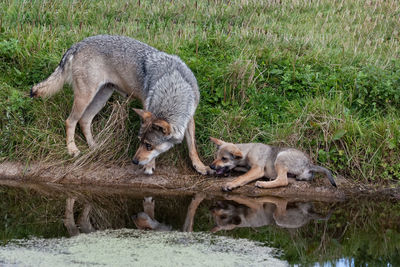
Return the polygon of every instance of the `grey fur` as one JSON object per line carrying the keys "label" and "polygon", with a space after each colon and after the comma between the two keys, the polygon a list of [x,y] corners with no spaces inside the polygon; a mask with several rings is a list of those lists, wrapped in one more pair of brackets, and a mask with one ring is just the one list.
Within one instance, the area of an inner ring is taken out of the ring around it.
{"label": "grey fur", "polygon": [[217,174],[221,174],[229,170],[239,167],[247,172],[222,187],[223,191],[229,191],[261,177],[266,177],[274,180],[269,182],[257,181],[256,186],[263,188],[270,188],[288,185],[287,175],[294,175],[297,180],[303,180],[308,181],[312,180],[315,172],[322,173],[326,175],[332,185],[336,187],[336,184],[330,171],[323,167],[312,164],[310,159],[305,153],[293,148],[283,148],[257,143],[237,144],[229,143],[213,138],[210,139],[218,145],[217,157],[212,164],[211,168],[216,170]]}
{"label": "grey fur", "polygon": [[[67,121],[67,146],[70,154],[75,156],[80,153],[74,142],[74,132],[78,120],[90,147],[94,144],[90,128],[91,121],[106,103],[114,90],[126,96],[132,95],[142,101],[144,109],[152,113],[155,118],[164,120],[169,124],[171,130],[169,135],[153,135],[155,143],[169,143],[162,147],[167,150],[175,144],[182,142],[186,133],[191,158],[194,166],[200,173],[205,174],[209,168],[205,166],[198,157],[194,139],[194,124],[193,117],[199,101],[199,92],[196,78],[184,62],[177,56],[167,54],[139,41],[124,36],[97,35],[87,38],[75,44],[66,51],[55,71],[44,81],[32,87],[30,96],[48,96],[60,90],[64,83],[71,83],[74,91],[74,104],[73,109]],[[152,173],[154,162],[151,167],[147,168],[148,173]],[[165,150],[153,154],[155,155],[164,152]]]}
{"label": "grey fur", "polygon": [[268,196],[257,198],[251,198],[243,196],[234,196],[229,198],[230,200],[219,201],[210,209],[214,220],[216,224],[211,231],[216,232],[222,230],[230,230],[242,227],[260,227],[270,225],[276,225],[283,228],[295,229],[303,226],[312,220],[327,220],[331,217],[331,212],[325,216],[315,212],[312,203],[296,202],[291,202],[290,206],[288,201],[282,198]]}

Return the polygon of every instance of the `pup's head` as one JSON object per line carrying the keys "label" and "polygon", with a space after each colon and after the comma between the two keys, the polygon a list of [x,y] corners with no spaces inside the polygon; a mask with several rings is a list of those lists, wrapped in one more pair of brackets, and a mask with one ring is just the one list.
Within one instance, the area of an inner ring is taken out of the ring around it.
{"label": "pup's head", "polygon": [[213,162],[210,166],[211,169],[215,170],[218,175],[223,174],[229,171],[237,166],[239,162],[243,159],[243,155],[239,148],[233,144],[225,142],[216,138],[210,137],[210,140],[215,144],[216,144],[218,149],[215,160]]}
{"label": "pup's head", "polygon": [[215,206],[210,208],[211,213],[216,225],[210,231],[214,233],[223,230],[231,230],[239,226],[242,222],[241,216],[245,214],[247,207],[239,205],[233,202],[229,201],[218,201]]}
{"label": "pup's head", "polygon": [[151,113],[151,112],[140,109],[134,109],[135,112],[141,117],[142,121],[141,127],[139,132],[139,136],[140,144],[138,149],[133,159],[134,164],[144,165],[148,163],[160,154],[170,149],[174,144],[172,141],[172,137],[171,133],[172,129],[170,124],[166,120],[158,118]]}

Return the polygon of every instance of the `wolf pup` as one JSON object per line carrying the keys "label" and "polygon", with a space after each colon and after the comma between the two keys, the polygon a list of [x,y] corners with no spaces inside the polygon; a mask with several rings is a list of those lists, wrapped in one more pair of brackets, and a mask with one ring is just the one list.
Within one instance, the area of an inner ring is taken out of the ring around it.
{"label": "wolf pup", "polygon": [[282,198],[267,196],[256,198],[252,198],[236,195],[230,195],[227,200],[219,201],[210,209],[213,218],[216,224],[210,231],[214,233],[223,230],[231,230],[240,227],[249,227],[253,228],[271,225],[276,225],[282,228],[294,229],[302,227],[312,220],[328,220],[333,212],[331,211],[325,216],[315,212],[312,203],[292,202]]}
{"label": "wolf pup", "polygon": [[228,143],[210,136],[210,140],[217,145],[218,149],[216,158],[210,166],[211,169],[215,170],[217,174],[223,174],[235,168],[239,171],[245,171],[246,173],[240,176],[231,182],[226,183],[222,188],[223,191],[230,191],[262,177],[273,179],[273,181],[257,181],[255,185],[260,188],[273,188],[288,185],[288,174],[294,175],[297,180],[312,180],[313,176],[315,172],[325,174],[332,185],[336,187],[336,184],[330,171],[324,167],[313,165],[306,154],[296,149],[290,148],[281,148],[258,143],[238,144]]}
{"label": "wolf pup", "polygon": [[167,54],[139,41],[127,37],[104,35],[100,35],[87,38],[69,48],[63,56],[57,68],[47,79],[31,88],[31,97],[43,97],[52,95],[61,89],[65,83],[73,84],[74,100],[71,113],[66,121],[66,137],[68,153],[73,156],[77,156],[79,152],[74,140],[75,127],[78,122],[90,148],[95,145],[91,131],[91,123],[94,117],[103,107],[115,90],[126,96],[133,96],[141,100],[144,109],[133,109],[143,119],[139,134],[140,145],[133,159],[134,164],[144,165],[145,173],[152,174],[155,168],[155,158],[176,144],[181,143],[185,135],[193,166],[199,173],[204,174],[211,170],[202,163],[197,152],[195,142],[195,125],[193,116],[199,101],[199,92],[196,78],[188,67],[179,57]]}

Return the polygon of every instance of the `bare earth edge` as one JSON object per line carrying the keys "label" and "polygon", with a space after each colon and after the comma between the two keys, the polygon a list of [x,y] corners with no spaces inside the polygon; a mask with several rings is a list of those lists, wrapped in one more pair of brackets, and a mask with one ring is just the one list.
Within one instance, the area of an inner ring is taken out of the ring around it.
{"label": "bare earth edge", "polygon": [[[183,174],[173,167],[157,167],[155,174],[148,176],[135,166],[131,165],[121,166],[97,164],[81,167],[70,164],[59,164],[55,165],[35,163],[26,164],[6,161],[0,164],[0,184],[6,184],[10,180],[21,183],[45,183],[71,185],[81,185],[86,187],[95,186],[97,191],[99,186],[108,186],[106,190],[123,187],[138,190],[149,190],[160,189],[166,192],[186,194],[200,192],[216,195],[222,195],[227,193],[221,192],[221,186],[234,177],[201,176],[196,174]],[[371,184],[356,183],[337,175],[335,179],[338,187],[334,188],[325,177],[317,177],[311,182],[303,182],[290,179],[288,186],[274,189],[257,189],[253,183],[233,191],[229,194],[240,194],[252,197],[267,196],[277,196],[306,201],[318,200],[323,201],[342,200],[364,194],[369,194],[384,197],[400,199],[400,186],[388,188]]]}

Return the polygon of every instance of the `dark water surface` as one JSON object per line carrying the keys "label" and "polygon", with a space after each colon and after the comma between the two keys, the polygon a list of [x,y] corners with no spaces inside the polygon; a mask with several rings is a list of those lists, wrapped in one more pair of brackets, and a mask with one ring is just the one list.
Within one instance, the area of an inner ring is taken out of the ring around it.
{"label": "dark water surface", "polygon": [[290,264],[308,265],[369,266],[400,266],[400,204],[394,200],[380,198],[375,196],[354,198],[339,202],[303,201],[273,197],[252,198],[231,194],[216,196],[209,194],[190,194],[186,192],[142,191],[124,188],[64,186],[58,185],[30,184],[2,181],[0,185],[0,249],[20,239],[69,237],[108,230],[125,228],[164,231],[207,232],[217,236],[225,236],[258,241],[267,246],[279,249],[281,253],[276,256]]}

